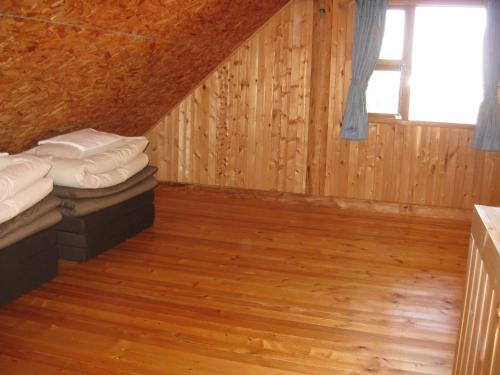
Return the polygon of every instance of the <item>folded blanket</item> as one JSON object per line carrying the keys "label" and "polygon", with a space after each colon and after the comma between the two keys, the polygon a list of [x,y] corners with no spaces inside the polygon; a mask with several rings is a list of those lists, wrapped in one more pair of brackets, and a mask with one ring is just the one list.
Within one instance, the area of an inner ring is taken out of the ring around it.
{"label": "folded blanket", "polygon": [[150,177],[128,189],[117,194],[107,196],[99,198],[75,199],[62,199],[60,210],[64,216],[83,216],[115,205],[153,189],[156,187],[158,183],[154,177]]}
{"label": "folded blanket", "polygon": [[48,178],[44,178],[35,182],[28,187],[9,198],[1,202],[0,203],[0,224],[9,220],[33,206],[47,196],[52,191],[53,185],[52,179]]}
{"label": "folded blanket", "polygon": [[42,158],[30,155],[19,154],[0,158],[0,202],[12,196],[26,188],[36,181],[39,180],[47,174],[50,168],[50,158]]}
{"label": "folded blanket", "polygon": [[78,233],[82,234],[93,230],[98,227],[105,227],[110,223],[117,221],[133,212],[138,210],[143,207],[154,205],[154,190],[150,190],[145,192],[120,203],[114,205],[100,210],[87,215],[75,217],[65,216],[63,220],[56,226],[56,230],[65,232]]}
{"label": "folded blanket", "polygon": [[10,220],[0,225],[0,239],[4,237],[10,233],[23,227],[31,223],[47,213],[55,209],[59,206],[61,201],[59,198],[49,195],[33,206]]}
{"label": "folded blanket", "polygon": [[36,155],[31,155],[24,152],[23,153],[12,155],[8,155],[0,156],[0,171],[8,166],[18,163],[27,162],[45,164],[50,164],[52,157],[48,156]]}
{"label": "folded blanket", "polygon": [[15,230],[0,239],[0,249],[3,249],[12,245],[18,242],[35,234],[53,226],[59,222],[62,218],[61,213],[57,209],[53,209],[53,210],[40,217],[36,220],[26,225]]}
{"label": "folded blanket", "polygon": [[[92,189],[113,186],[126,180],[144,168],[148,162],[148,156],[142,153],[146,147],[148,142],[144,137],[139,138],[130,138],[122,145],[104,152],[80,159],[54,157],[51,162],[52,167],[48,175],[53,178],[55,185],[79,188],[88,188]],[[28,152],[36,155],[38,148],[34,148]]]}
{"label": "folded blanket", "polygon": [[111,187],[94,189],[83,189],[59,186],[55,185],[51,195],[63,198],[75,199],[94,198],[103,197],[119,193],[130,188],[135,185],[153,175],[157,172],[157,168],[152,166],[148,166],[124,182]]}
{"label": "folded blanket", "polygon": [[[116,134],[97,131],[93,129],[88,128],[61,135],[48,139],[39,141],[37,145],[56,145],[67,146],[62,148],[63,149],[81,157],[89,156],[96,153],[105,151],[115,146],[119,142],[126,138]],[[56,146],[53,150],[57,150]]]}
{"label": "folded blanket", "polygon": [[[147,154],[139,154],[137,157],[127,163],[113,169],[99,172],[102,168],[102,164],[100,165],[92,163],[86,159],[79,160],[75,159],[64,159],[54,158],[53,165],[49,175],[54,181],[56,185],[76,188],[95,189],[108,187],[116,185],[125,181],[146,167],[149,161]],[[78,161],[78,163],[66,163],[70,160]]]}

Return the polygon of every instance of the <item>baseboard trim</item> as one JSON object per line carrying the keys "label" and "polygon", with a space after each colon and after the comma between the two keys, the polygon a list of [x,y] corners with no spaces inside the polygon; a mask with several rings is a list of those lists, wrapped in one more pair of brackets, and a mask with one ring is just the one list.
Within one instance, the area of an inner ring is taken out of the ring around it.
{"label": "baseboard trim", "polygon": [[221,187],[197,184],[190,184],[174,182],[161,182],[159,188],[178,192],[184,190],[196,194],[230,197],[240,199],[257,199],[266,202],[278,202],[286,204],[311,205],[310,206],[359,211],[368,211],[384,214],[401,215],[449,220],[465,221],[470,222],[472,218],[472,209],[466,209],[410,204],[390,202],[365,200],[323,196],[313,196],[302,194],[248,189],[227,187]]}

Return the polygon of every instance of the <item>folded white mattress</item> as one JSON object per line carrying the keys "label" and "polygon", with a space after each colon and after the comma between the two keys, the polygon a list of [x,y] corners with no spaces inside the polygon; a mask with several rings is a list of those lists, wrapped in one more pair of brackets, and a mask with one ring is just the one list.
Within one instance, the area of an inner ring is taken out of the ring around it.
{"label": "folded white mattress", "polygon": [[47,175],[47,174],[51,166],[49,163],[51,158],[42,158],[29,155],[19,154],[21,155],[4,156],[0,158],[0,202],[13,196],[19,192],[25,189],[36,181]]}
{"label": "folded white mattress", "polygon": [[[128,138],[115,134],[97,131],[93,129],[88,128],[61,135],[48,139],[39,141],[38,144],[43,146],[40,150],[49,152],[55,156],[80,158],[92,155],[97,153],[106,151]],[[59,154],[60,150],[64,151],[62,155]]]}
{"label": "folded white mattress", "polygon": [[18,192],[12,196],[0,202],[0,224],[5,222],[13,218],[19,214],[30,208],[48,195],[53,190],[53,182],[51,178],[43,178],[34,182],[28,187]]}
{"label": "folded white mattress", "polygon": [[125,163],[114,163],[112,158],[105,158],[100,154],[84,159],[72,159],[54,158],[52,162],[52,167],[48,175],[54,180],[54,185],[77,188],[92,189],[110,187],[122,183],[146,167],[149,161],[148,157],[145,153],[141,153],[131,160],[124,158]]}
{"label": "folded white mattress", "polygon": [[54,151],[52,155],[51,168],[48,175],[54,180],[54,184],[60,186],[89,189],[94,189],[108,187],[121,183],[134,175],[148,165],[148,157],[143,152],[147,146],[148,140],[144,137],[123,137],[122,141],[106,151],[97,153],[83,158],[74,158],[71,153],[64,157],[59,155],[66,155],[69,146],[65,145],[45,145],[37,146],[26,153],[37,155],[45,154],[49,150],[43,146],[49,146]]}

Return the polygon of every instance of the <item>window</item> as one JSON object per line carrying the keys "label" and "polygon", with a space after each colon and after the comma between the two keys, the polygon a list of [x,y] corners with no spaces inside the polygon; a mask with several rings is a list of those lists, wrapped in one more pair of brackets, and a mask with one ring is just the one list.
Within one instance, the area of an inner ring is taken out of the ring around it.
{"label": "window", "polygon": [[387,10],[385,32],[378,64],[369,82],[367,90],[367,106],[368,112],[375,115],[409,120],[475,124],[483,93],[482,82],[482,60],[483,38],[486,22],[486,10],[480,7],[422,6],[413,6],[393,7]]}

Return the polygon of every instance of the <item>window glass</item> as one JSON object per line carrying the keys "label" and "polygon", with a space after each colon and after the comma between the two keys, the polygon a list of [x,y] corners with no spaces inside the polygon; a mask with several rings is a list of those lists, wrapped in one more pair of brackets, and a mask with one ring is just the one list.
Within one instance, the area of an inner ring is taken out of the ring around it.
{"label": "window glass", "polygon": [[400,89],[401,71],[391,71],[375,70],[372,75],[367,90],[367,110],[371,113],[394,114],[398,114],[399,100]]}
{"label": "window glass", "polygon": [[405,25],[405,14],[404,10],[392,9],[387,10],[384,36],[379,59],[394,60],[398,60],[402,59],[403,53],[403,49]]}
{"label": "window glass", "polygon": [[479,106],[482,99],[482,71],[483,37],[486,21],[486,13],[484,8],[445,7],[416,7],[412,66],[412,75],[410,81],[410,103],[409,120],[415,120],[475,124]]}

